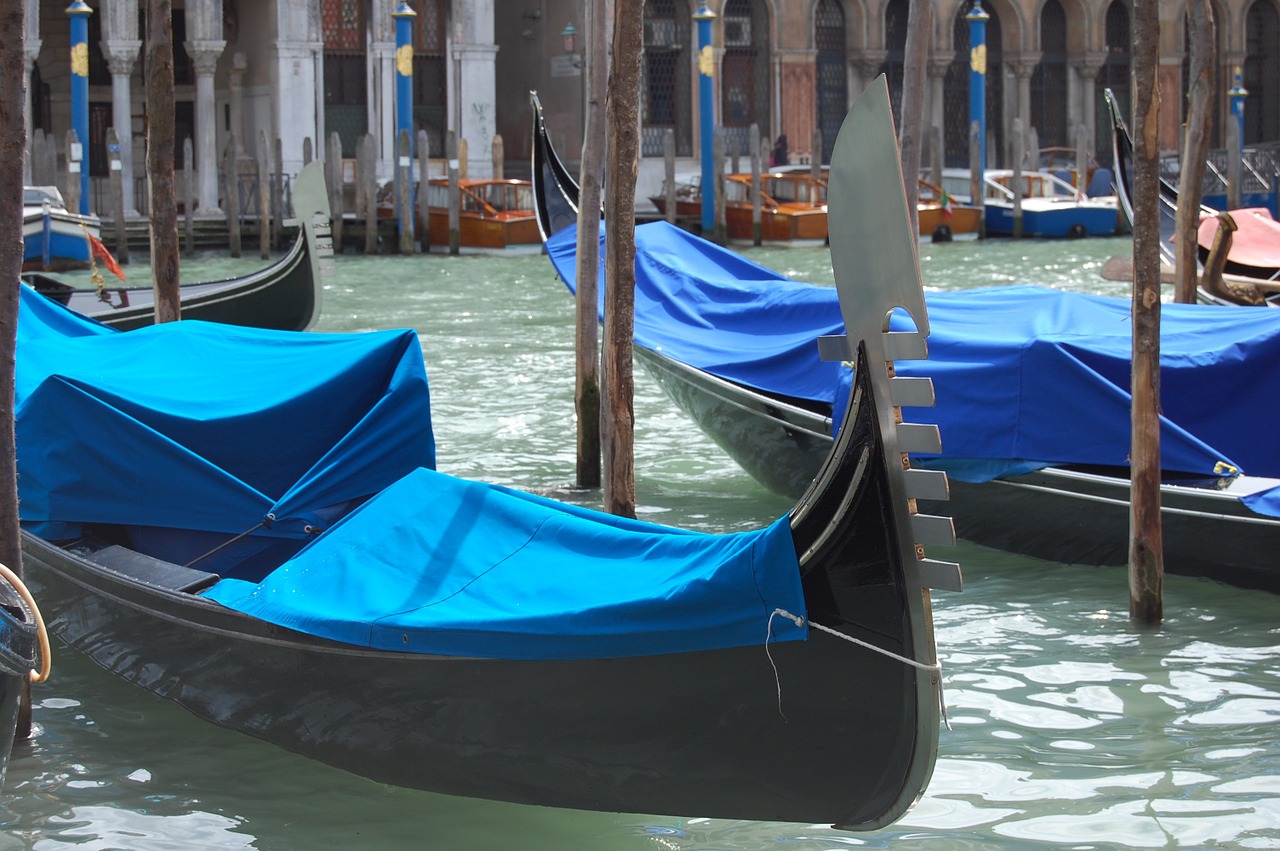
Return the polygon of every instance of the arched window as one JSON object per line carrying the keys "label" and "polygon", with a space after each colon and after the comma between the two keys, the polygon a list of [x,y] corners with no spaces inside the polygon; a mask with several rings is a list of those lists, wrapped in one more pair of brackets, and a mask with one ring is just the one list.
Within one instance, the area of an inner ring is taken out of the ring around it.
{"label": "arched window", "polygon": [[1095,131],[1094,152],[1104,152],[1111,149],[1111,121],[1104,91],[1110,87],[1125,115],[1131,108],[1130,90],[1131,42],[1130,14],[1127,6],[1120,0],[1114,0],[1107,9],[1105,26],[1107,57],[1096,78],[1094,110]]}
{"label": "arched window", "polygon": [[1036,130],[1042,147],[1073,147],[1075,141],[1067,120],[1067,110],[1063,108],[1067,91],[1067,24],[1065,12],[1059,0],[1047,0],[1041,10],[1039,30],[1041,59],[1030,80],[1031,124]]}

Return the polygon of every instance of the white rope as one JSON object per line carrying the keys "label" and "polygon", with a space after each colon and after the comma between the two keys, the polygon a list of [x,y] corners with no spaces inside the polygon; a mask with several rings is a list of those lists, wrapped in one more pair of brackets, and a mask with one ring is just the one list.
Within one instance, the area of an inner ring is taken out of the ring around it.
{"label": "white rope", "polygon": [[[941,715],[945,724],[950,729],[945,702],[942,695],[942,668],[940,660],[932,664],[923,663],[877,646],[871,643],[846,634],[809,620],[810,628],[819,630],[846,641],[873,651],[904,664],[935,675],[938,688]],[[769,650],[769,642],[772,638],[772,626],[774,617],[779,616],[786,618],[797,626],[802,628],[805,624],[805,619],[781,608],[776,608],[769,617],[766,639],[766,652],[775,675],[779,712],[783,717],[780,679],[777,668]]]}

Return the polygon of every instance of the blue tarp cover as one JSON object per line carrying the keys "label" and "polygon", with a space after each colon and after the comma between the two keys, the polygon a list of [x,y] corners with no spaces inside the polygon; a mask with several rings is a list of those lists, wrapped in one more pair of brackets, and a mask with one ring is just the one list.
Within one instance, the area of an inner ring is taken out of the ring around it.
{"label": "blue tarp cover", "polygon": [[[969,482],[1056,464],[1127,465],[1130,442],[1131,307],[1129,300],[1030,286],[927,292],[930,328],[928,361],[898,361],[897,373],[933,377],[937,407],[903,411],[907,419],[940,424],[944,452],[932,463]],[[833,404],[848,392],[849,367],[818,360],[817,336],[844,333],[835,288],[793,281],[662,221],[637,227],[635,343],[714,374],[770,393]],[[1280,311],[1166,303],[1162,308],[1160,401],[1162,414],[1161,450],[1164,468],[1194,475],[1221,476],[1232,468],[1255,476],[1280,477],[1280,443],[1260,438],[1257,425],[1280,420]],[[570,227],[548,240],[548,252],[562,279],[574,290],[577,228]],[[1262,499],[1250,499],[1251,508],[1272,513]],[[909,330],[905,315],[895,318],[895,329]]]}
{"label": "blue tarp cover", "polygon": [[[804,617],[805,611],[793,541],[785,517],[765,530],[717,535],[685,531],[622,518],[491,485],[462,480],[424,469],[405,477],[343,520],[258,584],[223,579],[205,595],[228,606],[279,625],[355,645],[397,651],[517,659],[605,658],[765,644],[775,606]],[[772,618],[772,640],[803,639],[805,631],[782,617]]]}
{"label": "blue tarp cover", "polygon": [[281,626],[362,647],[396,651],[514,659],[604,658],[755,645],[804,638],[807,630],[772,614],[777,606],[806,617],[794,542],[786,518],[761,531],[713,535],[662,527],[436,473],[423,356],[413,332],[330,335],[271,332],[194,322],[174,323],[121,333],[72,314],[24,288],[19,328],[18,389],[19,460],[24,525],[45,537],[71,536],[81,522],[102,522],[239,534],[272,512],[277,520],[256,534],[304,538],[301,525],[335,503],[376,494],[258,581],[224,577],[205,594],[211,600]]}
{"label": "blue tarp cover", "polygon": [[185,321],[121,333],[61,308],[24,286],[21,294],[15,405],[22,521],[31,530],[50,538],[71,537],[88,521],[240,534],[272,514],[275,521],[257,534],[296,537],[329,506],[370,496],[414,468],[434,465],[434,443],[423,354],[412,330],[355,334],[303,334]]}

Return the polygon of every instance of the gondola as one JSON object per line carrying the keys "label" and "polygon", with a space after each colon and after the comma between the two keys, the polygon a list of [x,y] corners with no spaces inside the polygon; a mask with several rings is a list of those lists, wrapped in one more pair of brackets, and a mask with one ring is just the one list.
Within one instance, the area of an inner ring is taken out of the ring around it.
{"label": "gondola", "polygon": [[[1269,211],[1261,210],[1232,211],[1231,227],[1244,226],[1252,239],[1253,256],[1246,256],[1245,233],[1240,234],[1241,249],[1229,251],[1222,267],[1221,284],[1209,287],[1197,268],[1197,298],[1204,303],[1280,306],[1280,225],[1270,218]],[[1115,95],[1108,89],[1105,94],[1113,125],[1113,157],[1120,208],[1127,222],[1132,223],[1133,142]],[[1164,278],[1172,283],[1176,259],[1175,238],[1177,230],[1178,189],[1160,176],[1157,203],[1160,219],[1160,251]],[[1197,262],[1200,267],[1207,261],[1219,226],[1220,212],[1201,203],[1197,231]]]}
{"label": "gondola", "polygon": [[[321,163],[305,166],[295,182],[294,205],[298,224],[297,237],[291,249],[273,264],[247,275],[223,280],[183,284],[180,289],[182,318],[280,330],[308,330],[320,314],[322,283],[333,263],[328,204]],[[80,314],[124,331],[154,323],[154,290],[150,285],[129,287],[115,286],[76,288],[54,277],[32,272],[22,278],[38,292]]]}
{"label": "gondola", "polygon": [[[958,567],[925,557],[922,544],[950,533],[950,519],[914,513],[911,498],[945,491],[944,476],[906,472],[889,356],[922,357],[928,327],[917,273],[910,263],[876,289],[840,288],[851,316],[871,316],[902,304],[917,317],[918,331],[886,334],[879,322],[864,322],[827,348],[862,365],[840,440],[792,511],[760,531],[713,535],[663,527],[436,473],[423,354],[414,331],[352,335],[294,334],[182,321],[117,334],[24,291],[19,330],[17,418],[25,564],[52,632],[110,671],[215,723],[381,782],[456,795],[580,809],[834,824],[849,829],[876,829],[898,818],[922,794],[935,762],[940,716],[940,685],[926,585],[959,583]],[[886,93],[855,108],[836,149],[851,182],[895,152]]]}
{"label": "gondola", "polygon": [[[1121,565],[1129,561],[1129,374],[1132,345],[1129,300],[1031,287],[993,287],[978,290],[930,293],[930,371],[938,376],[938,405],[926,412],[948,437],[946,452],[915,452],[914,465],[947,471],[957,535],[978,544],[1061,563]],[[684,412],[758,482],[785,496],[799,495],[830,449],[849,372],[817,360],[798,341],[844,328],[832,289],[798,282],[660,221],[636,228],[635,358]],[[1168,305],[1162,315],[1162,453],[1166,467],[1161,487],[1165,570],[1280,593],[1280,570],[1272,554],[1280,543],[1280,453],[1240,423],[1279,416],[1280,376],[1270,366],[1280,354],[1280,323],[1270,312],[1206,305]],[[548,238],[547,253],[559,275],[572,290],[576,273],[574,233],[566,229]],[[852,277],[868,281],[877,274],[878,252],[870,251]],[[905,362],[898,375],[912,376],[912,364]],[[551,144],[544,138],[536,141],[535,152]],[[906,406],[908,421],[922,413]]]}

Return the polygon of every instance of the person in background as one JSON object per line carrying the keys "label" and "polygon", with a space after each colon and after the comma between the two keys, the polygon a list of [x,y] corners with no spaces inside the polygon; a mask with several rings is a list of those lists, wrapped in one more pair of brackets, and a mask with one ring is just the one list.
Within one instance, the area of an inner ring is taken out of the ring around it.
{"label": "person in background", "polygon": [[789,158],[787,138],[785,134],[780,134],[777,138],[773,151],[770,157],[770,168],[789,164]]}

